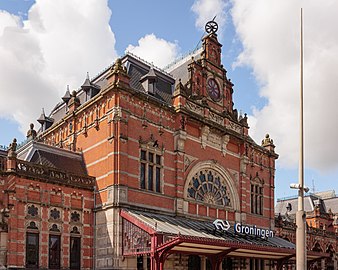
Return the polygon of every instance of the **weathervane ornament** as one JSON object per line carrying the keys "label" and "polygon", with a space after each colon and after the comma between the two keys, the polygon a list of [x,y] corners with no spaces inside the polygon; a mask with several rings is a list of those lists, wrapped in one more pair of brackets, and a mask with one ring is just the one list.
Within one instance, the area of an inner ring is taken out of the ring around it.
{"label": "weathervane ornament", "polygon": [[210,33],[215,34],[217,32],[218,28],[218,24],[214,21],[216,17],[216,15],[213,19],[213,20],[207,22],[205,26],[205,31],[210,34]]}

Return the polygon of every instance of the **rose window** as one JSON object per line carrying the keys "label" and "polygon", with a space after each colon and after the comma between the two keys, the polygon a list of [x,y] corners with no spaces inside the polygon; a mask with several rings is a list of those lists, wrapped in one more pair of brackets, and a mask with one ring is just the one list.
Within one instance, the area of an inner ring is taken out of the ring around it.
{"label": "rose window", "polygon": [[195,174],[190,181],[188,187],[188,197],[204,203],[217,205],[222,206],[231,206],[231,202],[229,192],[225,180],[220,177],[215,171],[209,170],[204,170]]}

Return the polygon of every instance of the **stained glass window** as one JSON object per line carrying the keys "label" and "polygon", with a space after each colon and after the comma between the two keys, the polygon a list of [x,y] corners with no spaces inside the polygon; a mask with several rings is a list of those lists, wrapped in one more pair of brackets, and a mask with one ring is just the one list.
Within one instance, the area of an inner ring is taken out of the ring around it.
{"label": "stained glass window", "polygon": [[231,199],[226,182],[218,173],[212,170],[201,170],[193,176],[189,183],[188,189],[187,191],[188,197],[205,203],[217,205],[222,206],[231,206]]}

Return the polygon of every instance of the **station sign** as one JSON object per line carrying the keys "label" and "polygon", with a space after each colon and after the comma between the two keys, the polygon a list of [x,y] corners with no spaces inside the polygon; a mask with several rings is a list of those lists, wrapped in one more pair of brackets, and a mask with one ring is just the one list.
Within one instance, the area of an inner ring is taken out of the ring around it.
{"label": "station sign", "polygon": [[[263,238],[265,239],[274,237],[274,233],[272,230],[268,229],[260,228],[255,225],[246,225],[239,223],[235,223],[234,226],[234,232],[238,234]],[[228,221],[224,220],[216,219],[213,223],[214,226],[216,230],[221,231],[228,231],[231,227]]]}

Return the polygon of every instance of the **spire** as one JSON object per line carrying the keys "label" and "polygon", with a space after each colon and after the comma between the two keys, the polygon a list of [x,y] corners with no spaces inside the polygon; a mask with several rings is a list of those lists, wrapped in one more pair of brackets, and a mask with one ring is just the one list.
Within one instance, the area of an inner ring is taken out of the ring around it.
{"label": "spire", "polygon": [[70,101],[71,95],[70,97],[69,85],[67,85],[67,89],[65,94],[62,98],[62,100],[66,103],[68,103],[69,99]]}
{"label": "spire", "polygon": [[86,94],[86,100],[90,99],[99,93],[100,89],[100,87],[96,85],[91,82],[89,77],[89,73],[87,72],[86,78],[83,84],[82,84],[81,88]]}
{"label": "spire", "polygon": [[42,108],[42,112],[40,116],[37,120],[42,126],[44,124],[46,120],[46,116],[44,110],[44,108]]}
{"label": "spire", "polygon": [[53,124],[54,120],[54,119],[47,117],[45,114],[44,108],[42,108],[42,112],[40,116],[37,120],[41,125],[42,127],[42,131],[46,130],[47,129]]}
{"label": "spire", "polygon": [[87,72],[86,78],[84,82],[81,87],[82,89],[87,88],[91,88],[93,86],[89,78],[89,73]]}

